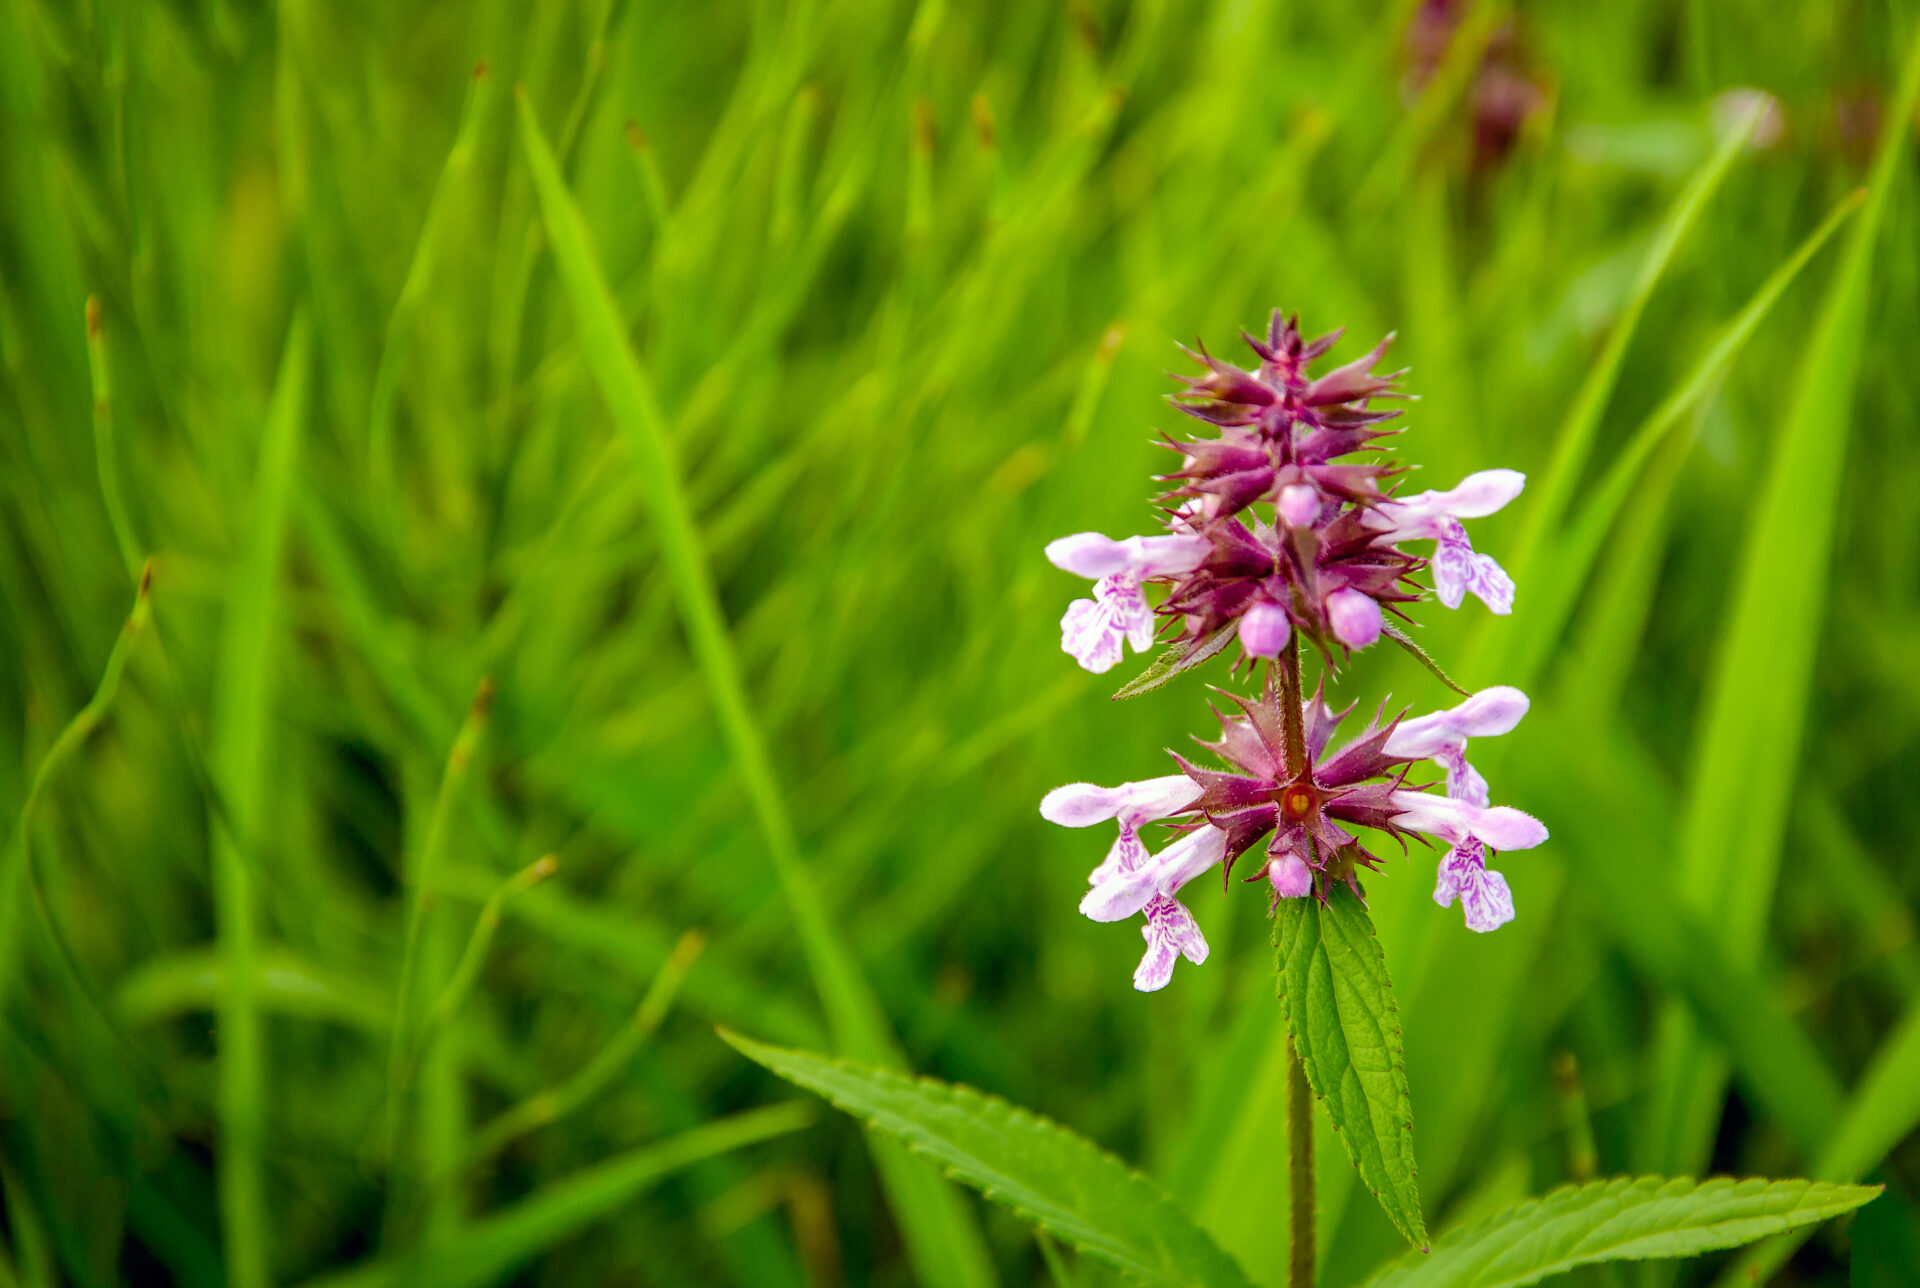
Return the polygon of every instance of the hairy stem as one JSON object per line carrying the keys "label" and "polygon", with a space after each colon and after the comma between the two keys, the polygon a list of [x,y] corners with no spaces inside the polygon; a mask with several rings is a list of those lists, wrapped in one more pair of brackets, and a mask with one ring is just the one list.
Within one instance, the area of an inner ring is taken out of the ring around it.
{"label": "hairy stem", "polygon": [[1312,1288],[1315,1281],[1315,1207],[1311,1093],[1304,1066],[1289,1035],[1287,1042],[1288,1129],[1290,1180],[1290,1247],[1289,1288]]}
{"label": "hairy stem", "polygon": [[[1290,1249],[1289,1288],[1312,1288],[1315,1281],[1315,1200],[1311,1090],[1292,1036],[1287,1037],[1287,1082],[1290,1218]],[[1298,634],[1292,634],[1270,673],[1270,682],[1277,673],[1283,719],[1288,773],[1299,775],[1307,771]]]}

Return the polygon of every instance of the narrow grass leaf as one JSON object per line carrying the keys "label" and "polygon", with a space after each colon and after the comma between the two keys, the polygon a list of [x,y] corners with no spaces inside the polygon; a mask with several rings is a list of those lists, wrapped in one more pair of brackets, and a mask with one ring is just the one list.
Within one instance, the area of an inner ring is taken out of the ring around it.
{"label": "narrow grass leaf", "polygon": [[687,931],[662,966],[631,1017],[587,1064],[564,1082],[531,1095],[477,1130],[467,1161],[484,1159],[521,1135],[554,1122],[580,1108],[606,1088],[621,1073],[662,1022],[706,941],[698,931]]}
{"label": "narrow grass leaf", "polygon": [[[258,975],[252,987],[256,1003],[265,1012],[314,1020],[329,1020],[384,1037],[392,1018],[389,1000],[369,985],[303,959],[284,949],[262,949],[257,959]],[[194,1012],[217,1010],[227,987],[224,963],[216,951],[189,949],[149,959],[123,978],[114,992],[115,1011],[130,1024],[144,1024],[173,1019]]]}
{"label": "narrow grass leaf", "polygon": [[114,424],[111,371],[107,351],[102,307],[97,296],[89,296],[84,309],[93,406],[94,447],[100,488],[110,525],[128,577],[137,580],[141,574],[142,561],[138,542],[127,509],[121,482]]}
{"label": "narrow grass leaf", "polygon": [[815,1119],[811,1104],[793,1103],[762,1108],[705,1124],[657,1144],[643,1147],[549,1184],[528,1198],[470,1223],[454,1238],[336,1275],[309,1281],[305,1288],[384,1288],[430,1282],[437,1288],[475,1288],[498,1280],[614,1212],[667,1177],[720,1154],[804,1128]]}
{"label": "narrow grass leaf", "polygon": [[247,536],[229,586],[209,739],[209,769],[225,803],[232,831],[215,828],[213,851],[215,925],[226,982],[217,1012],[220,1201],[228,1275],[232,1288],[264,1288],[269,1280],[271,1218],[266,1203],[264,1161],[266,1052],[255,985],[258,975],[258,935],[250,855],[261,833],[267,781],[267,740],[281,624],[280,561],[299,439],[307,408],[311,355],[310,328],[303,312],[290,326],[260,445]]}
{"label": "narrow grass leaf", "polygon": [[[1728,131],[1679,196],[1654,237],[1639,268],[1627,303],[1578,393],[1555,440],[1554,452],[1543,479],[1531,489],[1532,497],[1510,567],[1516,582],[1530,586],[1534,558],[1544,554],[1585,470],[1602,417],[1618,379],[1620,368],[1648,301],[1671,262],[1676,249],[1727,176],[1757,117],[1757,112],[1738,127]],[[1484,643],[1503,638],[1498,632],[1481,636]]]}
{"label": "narrow grass leaf", "polygon": [[139,578],[134,604],[108,656],[101,678],[92,697],[61,731],[36,767],[0,867],[0,1001],[5,999],[13,979],[20,939],[19,932],[20,901],[32,876],[32,829],[35,810],[54,776],[102,722],[117,695],[128,660],[151,620],[151,562]]}
{"label": "narrow grass leaf", "polygon": [[1548,575],[1533,580],[1527,616],[1515,633],[1505,676],[1518,685],[1530,684],[1556,644],[1613,527],[1650,457],[1689,414],[1697,410],[1714,390],[1778,299],[1814,255],[1859,206],[1862,194],[1857,192],[1843,199],[1728,323],[1679,384],[1643,422],[1611,464],[1574,521],[1555,543]]}
{"label": "narrow grass leaf", "polygon": [[1429,1256],[1410,1256],[1369,1281],[1368,1288],[1521,1288],[1553,1275],[1600,1262],[1685,1257],[1734,1246],[1841,1215],[1875,1198],[1881,1188],[1794,1181],[1671,1178],[1649,1177],[1611,1179],[1565,1188],[1502,1212],[1461,1233],[1438,1240]]}
{"label": "narrow grass leaf", "polygon": [[1836,1130],[1843,1102],[1843,1087],[1818,1050],[1752,968],[1731,959],[1706,919],[1676,901],[1646,897],[1661,879],[1660,857],[1667,850],[1671,808],[1659,771],[1613,732],[1574,723],[1549,725],[1544,734],[1548,746],[1562,749],[1557,755],[1513,762],[1510,768],[1530,794],[1546,802],[1556,823],[1556,843],[1566,847],[1568,877],[1588,889],[1616,944],[1636,968],[1681,999],[1726,1048],[1749,1097],[1803,1149],[1811,1153]]}
{"label": "narrow grass leaf", "polygon": [[1055,1236],[1144,1284],[1239,1288],[1248,1282],[1239,1268],[1159,1187],[1089,1141],[1055,1123],[973,1089],[764,1044],[722,1030],[722,1036],[745,1055],[785,1079],[819,1094],[851,1115],[904,1141],[908,1147]]}
{"label": "narrow grass leaf", "polygon": [[[1806,354],[1740,560],[1731,606],[1702,709],[1692,780],[1681,827],[1679,887],[1683,898],[1713,920],[1735,963],[1756,963],[1775,886],[1827,596],[1836,515],[1870,294],[1874,250],[1920,88],[1920,37],[1907,54],[1897,94],[1884,119],[1902,124],[1882,137],[1861,213],[1810,333]],[[1684,1166],[1708,1147],[1717,1104],[1715,1071],[1694,1057],[1692,1036],[1675,1032],[1661,1052],[1668,1088],[1665,1137],[1681,1152],[1668,1158]]]}
{"label": "narrow grass leaf", "polygon": [[1396,1227],[1417,1247],[1427,1244],[1414,1163],[1411,1106],[1398,1013],[1382,950],[1366,910],[1349,888],[1336,883],[1324,905],[1318,898],[1282,899],[1275,913],[1274,939],[1283,1013],[1316,1096],[1322,1101],[1354,1166]]}
{"label": "narrow grass leaf", "polygon": [[[518,99],[521,136],[560,273],[573,308],[588,363],[631,454],[694,655],[791,909],[839,1050],[869,1061],[897,1066],[904,1063],[877,1000],[833,926],[804,861],[759,730],[752,715],[735,653],[684,490],[674,447],[654,390],[630,344],[586,227],[524,93]],[[978,1288],[994,1282],[992,1267],[971,1215],[950,1191],[909,1159],[878,1142],[875,1153],[890,1199],[907,1237],[915,1267],[927,1283]]]}

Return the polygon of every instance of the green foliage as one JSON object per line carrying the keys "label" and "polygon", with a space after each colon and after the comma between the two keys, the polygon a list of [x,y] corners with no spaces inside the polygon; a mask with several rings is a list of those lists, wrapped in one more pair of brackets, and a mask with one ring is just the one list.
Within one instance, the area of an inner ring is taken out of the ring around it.
{"label": "green foliage", "polygon": [[1353,1165],[1400,1232],[1420,1248],[1427,1244],[1413,1153],[1412,1111],[1398,1012],[1383,953],[1364,905],[1344,884],[1333,885],[1324,904],[1317,897],[1279,901],[1273,932],[1282,1011],[1315,1095],[1324,1106]]}
{"label": "green foliage", "polygon": [[1230,624],[1193,643],[1181,643],[1170,646],[1157,655],[1148,666],[1114,693],[1114,699],[1131,698],[1162,687],[1179,675],[1200,665],[1221,654],[1233,640],[1235,628]]}
{"label": "green foliage", "polygon": [[[627,342],[614,295],[595,258],[589,235],[524,93],[515,95],[522,137],[559,266],[578,319],[589,365],[634,457],[663,556],[701,672],[796,921],[822,1001],[841,1049],[864,1059],[896,1064],[901,1060],[882,1011],[833,928],[806,867],[739,677],[739,668],[681,484],[680,472],[654,390]],[[916,1270],[924,1282],[951,1288],[982,1288],[993,1283],[993,1272],[970,1215],[941,1185],[885,1142],[879,1142],[875,1157],[906,1235]]]}
{"label": "green foliage", "polygon": [[1369,1288],[1518,1288],[1583,1266],[1607,1261],[1689,1257],[1811,1225],[1854,1209],[1878,1196],[1880,1188],[1802,1181],[1624,1177],[1564,1188],[1501,1213],[1437,1242],[1429,1256],[1413,1254],[1369,1281]]}
{"label": "green foliage", "polygon": [[764,1045],[724,1031],[733,1047],[789,1081],[820,1094],[841,1109],[905,1142],[910,1148],[1057,1237],[1145,1284],[1243,1288],[1247,1281],[1235,1263],[1153,1183],[1083,1138],[1052,1122],[968,1087],[906,1077],[882,1069]]}
{"label": "green foliage", "polygon": [[426,1281],[447,1288],[470,1288],[496,1281],[593,1222],[617,1210],[669,1176],[717,1154],[805,1127],[813,1117],[808,1105],[776,1105],[713,1121],[667,1140],[607,1160],[550,1184],[538,1195],[506,1207],[464,1227],[456,1237],[443,1236],[404,1253],[342,1274],[309,1281],[306,1288],[375,1288]]}

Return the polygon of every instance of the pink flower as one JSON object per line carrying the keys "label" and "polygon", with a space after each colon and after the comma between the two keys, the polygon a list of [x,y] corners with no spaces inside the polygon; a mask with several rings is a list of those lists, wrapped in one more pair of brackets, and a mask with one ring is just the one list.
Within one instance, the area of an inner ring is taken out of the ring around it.
{"label": "pink flower", "polygon": [[1209,946],[1190,912],[1174,897],[1182,886],[1223,860],[1226,836],[1212,826],[1200,826],[1186,833],[1157,856],[1149,856],[1137,833],[1141,825],[1183,811],[1199,798],[1201,788],[1185,775],[1174,775],[1108,788],[1082,783],[1056,788],[1043,799],[1040,813],[1050,821],[1076,828],[1114,819],[1121,832],[1106,858],[1089,876],[1090,888],[1079,908],[1090,919],[1108,923],[1144,913],[1142,933],[1148,945],[1133,978],[1140,991],[1155,991],[1169,983],[1175,962],[1181,955],[1197,965],[1206,961]]}
{"label": "pink flower", "polygon": [[1094,598],[1073,601],[1062,620],[1062,648],[1090,672],[1102,673],[1117,665],[1124,655],[1123,642],[1130,642],[1137,653],[1151,647],[1154,634],[1153,616],[1140,587],[1143,579],[1189,572],[1204,562],[1211,548],[1209,540],[1187,532],[1117,541],[1096,533],[1082,533],[1052,541],[1045,549],[1049,560],[1062,569],[1095,580]]}
{"label": "pink flower", "polygon": [[1140,826],[1182,811],[1200,796],[1200,788],[1182,773],[1105,788],[1083,782],[1055,788],[1043,798],[1039,810],[1046,820],[1068,827],[1083,827],[1114,819],[1119,824],[1119,835],[1103,862],[1089,875],[1089,884],[1097,886],[1117,876],[1143,867],[1148,857],[1137,831]]}
{"label": "pink flower", "polygon": [[1512,686],[1495,686],[1479,692],[1452,709],[1399,722],[1388,739],[1385,750],[1393,756],[1433,759],[1447,770],[1447,796],[1485,808],[1490,802],[1486,781],[1465,759],[1469,737],[1502,735],[1512,730],[1529,709],[1528,696]]}
{"label": "pink flower", "polygon": [[1393,542],[1429,539],[1437,542],[1431,565],[1437,598],[1449,608],[1457,608],[1470,590],[1493,612],[1503,615],[1511,612],[1515,588],[1511,579],[1492,557],[1475,552],[1460,519],[1484,517],[1501,509],[1522,491],[1526,476],[1509,468],[1476,472],[1449,491],[1430,491],[1381,503],[1367,519],[1369,525],[1386,531]]}
{"label": "pink flower", "polygon": [[1467,927],[1483,934],[1515,918],[1511,892],[1502,874],[1486,868],[1486,849],[1527,849],[1547,839],[1547,829],[1533,817],[1510,807],[1485,808],[1451,798],[1403,791],[1393,793],[1393,802],[1403,810],[1394,818],[1395,825],[1436,836],[1450,843],[1438,866],[1434,898],[1441,907],[1450,907],[1456,896],[1460,898]]}

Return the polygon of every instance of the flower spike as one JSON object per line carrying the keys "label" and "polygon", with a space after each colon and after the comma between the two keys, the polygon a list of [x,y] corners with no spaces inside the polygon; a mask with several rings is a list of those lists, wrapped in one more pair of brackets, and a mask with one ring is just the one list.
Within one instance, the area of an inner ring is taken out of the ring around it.
{"label": "flower spike", "polygon": [[[1511,889],[1488,855],[1541,845],[1548,829],[1529,813],[1492,802],[1487,781],[1466,758],[1470,740],[1511,732],[1528,710],[1527,696],[1509,685],[1486,688],[1451,708],[1409,718],[1385,711],[1338,748],[1333,740],[1347,713],[1301,691],[1299,669],[1302,639],[1332,667],[1370,645],[1429,594],[1451,609],[1472,593],[1497,615],[1511,612],[1515,585],[1493,558],[1472,548],[1463,523],[1495,513],[1521,493],[1525,477],[1512,469],[1483,469],[1450,489],[1397,494],[1402,466],[1380,455],[1399,412],[1379,404],[1403,397],[1400,373],[1377,370],[1393,338],[1317,377],[1309,370],[1340,341],[1339,329],[1306,341],[1295,317],[1275,310],[1261,335],[1242,333],[1258,364],[1249,370],[1218,358],[1201,345],[1185,352],[1201,367],[1170,400],[1210,435],[1164,441],[1180,464],[1162,477],[1164,532],[1119,540],[1084,532],[1048,544],[1049,561],[1094,583],[1092,597],[1073,601],[1062,620],[1062,647],[1088,670],[1103,673],[1163,636],[1176,647],[1148,672],[1164,678],[1204,662],[1238,639],[1235,667],[1266,668],[1267,683],[1255,697],[1224,689],[1218,736],[1193,757],[1173,755],[1176,773],[1110,788],[1075,782],[1047,794],[1040,813],[1069,828],[1115,822],[1119,833],[1090,877],[1079,911],[1101,923],[1140,917],[1145,949],[1133,978],[1142,992],[1166,987],[1179,960],[1205,963],[1208,943],[1180,893],[1217,867],[1225,889],[1240,858],[1260,850],[1247,881],[1265,882],[1272,900],[1327,897],[1337,882],[1361,896],[1360,871],[1383,871],[1375,836],[1401,844],[1419,836],[1446,847],[1435,873],[1434,899],[1445,908],[1459,901],[1468,929],[1486,933],[1515,918]],[[1444,785],[1411,778],[1423,761],[1443,769]],[[1155,853],[1142,833],[1157,822],[1169,837]],[[1432,541],[1426,557],[1407,547]]]}

